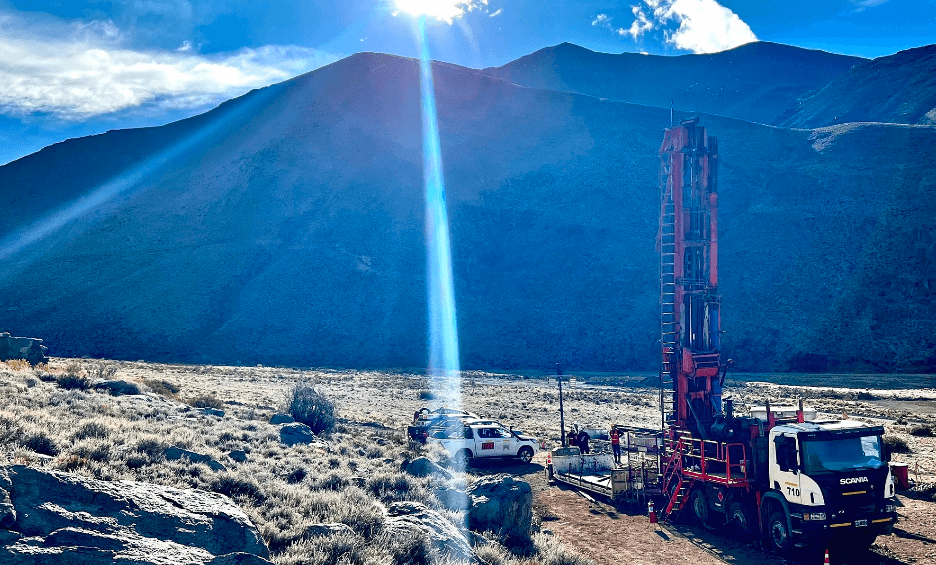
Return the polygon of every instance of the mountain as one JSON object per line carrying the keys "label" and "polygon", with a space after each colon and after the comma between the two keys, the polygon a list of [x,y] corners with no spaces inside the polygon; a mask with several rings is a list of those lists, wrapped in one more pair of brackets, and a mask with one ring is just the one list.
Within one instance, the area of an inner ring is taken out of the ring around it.
{"label": "mountain", "polygon": [[859,63],[814,94],[801,101],[782,121],[783,126],[808,128],[850,122],[876,122],[936,125],[936,44],[898,52],[893,55]]}
{"label": "mountain", "polygon": [[[357,367],[422,367],[427,363],[427,319],[421,121],[417,62],[389,55],[359,54],[300,77],[250,93],[196,118],[157,128],[116,132],[64,142],[0,168],[0,233],[11,234],[0,242],[0,328],[45,339],[53,354],[200,363]],[[571,370],[655,370],[658,357],[658,257],[654,248],[658,216],[658,150],[670,111],[571,93],[517,86],[480,71],[435,62],[434,77],[449,212],[462,364],[468,368],[531,369],[563,361]],[[720,271],[725,351],[745,370],[936,371],[936,180],[930,173],[936,128],[858,123],[809,131],[783,129],[712,115],[700,117],[720,144]]]}
{"label": "mountain", "polygon": [[487,74],[527,87],[572,92],[613,100],[666,108],[672,105],[681,113],[694,112],[712,113],[772,125],[801,98],[820,89],[865,59],[767,42],[753,42],[724,52],[675,56],[662,56],[631,53],[609,54],[596,52],[568,43],[543,49],[498,68],[484,69]]}

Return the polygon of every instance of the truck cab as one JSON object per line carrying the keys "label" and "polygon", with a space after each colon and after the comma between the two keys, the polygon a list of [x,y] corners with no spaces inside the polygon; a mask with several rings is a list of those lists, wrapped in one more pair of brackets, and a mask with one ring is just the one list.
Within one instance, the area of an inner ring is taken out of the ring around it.
{"label": "truck cab", "polygon": [[890,533],[896,520],[895,487],[889,468],[882,438],[884,428],[850,420],[829,420],[795,423],[784,423],[771,428],[768,437],[768,476],[761,510],[765,533],[772,548],[782,552],[793,546],[805,546],[819,540],[846,543],[853,548],[868,548],[878,535]]}
{"label": "truck cab", "polygon": [[460,466],[473,458],[500,458],[515,457],[528,464],[537,450],[538,444],[535,438],[517,433],[497,423],[469,421],[440,430],[428,438],[427,442],[439,443]]}

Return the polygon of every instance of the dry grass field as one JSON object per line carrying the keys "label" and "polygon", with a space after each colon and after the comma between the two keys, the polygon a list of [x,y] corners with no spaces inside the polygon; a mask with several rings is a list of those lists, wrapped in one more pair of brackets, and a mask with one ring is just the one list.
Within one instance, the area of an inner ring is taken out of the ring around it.
{"label": "dry grass field", "polygon": [[[439,486],[463,488],[479,475],[505,471],[527,476],[537,497],[533,536],[527,546],[506,548],[494,539],[475,547],[480,558],[489,564],[576,564],[609,562],[600,539],[582,534],[586,525],[600,532],[611,527],[608,507],[599,512],[578,496],[544,484],[541,465],[479,464],[443,484],[437,479],[412,477],[400,471],[401,462],[420,456],[419,449],[405,442],[403,428],[418,408],[438,405],[426,375],[373,371],[298,370],[281,368],[166,365],[131,362],[53,359],[48,367],[31,368],[21,363],[0,364],[0,442],[3,463],[25,462],[110,480],[130,479],[186,488],[197,487],[230,495],[256,523],[278,565],[325,563],[420,563],[429,551],[421,539],[386,536],[382,530],[386,505],[397,500],[422,501],[457,524],[464,523],[462,513],[446,510],[434,493]],[[909,379],[906,387],[876,390],[797,386],[736,379],[729,386],[738,411],[769,398],[774,403],[802,397],[821,412],[884,423],[890,437],[907,449],[894,458],[911,464],[911,475],[920,485],[936,481],[936,390],[921,388]],[[556,444],[559,439],[558,398],[554,379],[468,371],[460,384],[465,408]],[[580,375],[565,391],[566,422],[655,426],[658,421],[656,390],[642,384],[648,375]],[[269,418],[284,407],[286,393],[298,384],[310,384],[334,402],[339,424],[317,444],[285,446]],[[879,539],[874,554],[889,563],[932,563],[936,556],[936,509],[931,492],[905,499],[898,534]],[[667,555],[698,555],[698,562],[745,562],[767,558],[754,549],[719,554],[690,541],[696,533],[672,531],[674,546],[644,548],[639,561],[644,565],[668,564]],[[142,394],[115,396],[86,387],[92,378],[117,378],[136,384]],[[207,455],[226,467],[221,470],[185,459],[166,461],[163,451],[171,445]],[[309,523],[338,522],[350,525],[355,534],[311,538],[305,533]],[[615,527],[646,529],[639,513],[619,516]],[[224,417],[208,414],[198,406],[223,409]],[[236,451],[246,452],[247,460],[239,463],[229,456]],[[619,556],[638,548],[621,547]],[[717,548],[717,537],[705,543]]]}

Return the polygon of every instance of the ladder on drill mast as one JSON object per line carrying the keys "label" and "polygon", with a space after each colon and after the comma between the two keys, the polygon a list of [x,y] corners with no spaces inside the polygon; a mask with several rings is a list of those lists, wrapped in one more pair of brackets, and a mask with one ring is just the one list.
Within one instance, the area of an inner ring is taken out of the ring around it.
{"label": "ladder on drill mast", "polygon": [[675,422],[675,392],[674,383],[678,365],[675,353],[677,341],[676,284],[675,270],[676,254],[676,213],[672,190],[671,168],[668,160],[664,160],[660,178],[661,194],[660,245],[661,339],[661,360],[660,383],[661,425],[665,428],[667,424]]}

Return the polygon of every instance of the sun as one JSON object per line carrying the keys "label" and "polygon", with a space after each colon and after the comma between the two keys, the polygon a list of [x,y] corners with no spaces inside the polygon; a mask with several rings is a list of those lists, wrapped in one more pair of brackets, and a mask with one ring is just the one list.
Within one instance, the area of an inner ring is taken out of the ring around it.
{"label": "sun", "polygon": [[470,5],[470,1],[448,0],[393,0],[396,9],[416,17],[423,16],[451,23],[456,18],[462,16],[465,12],[465,7]]}

